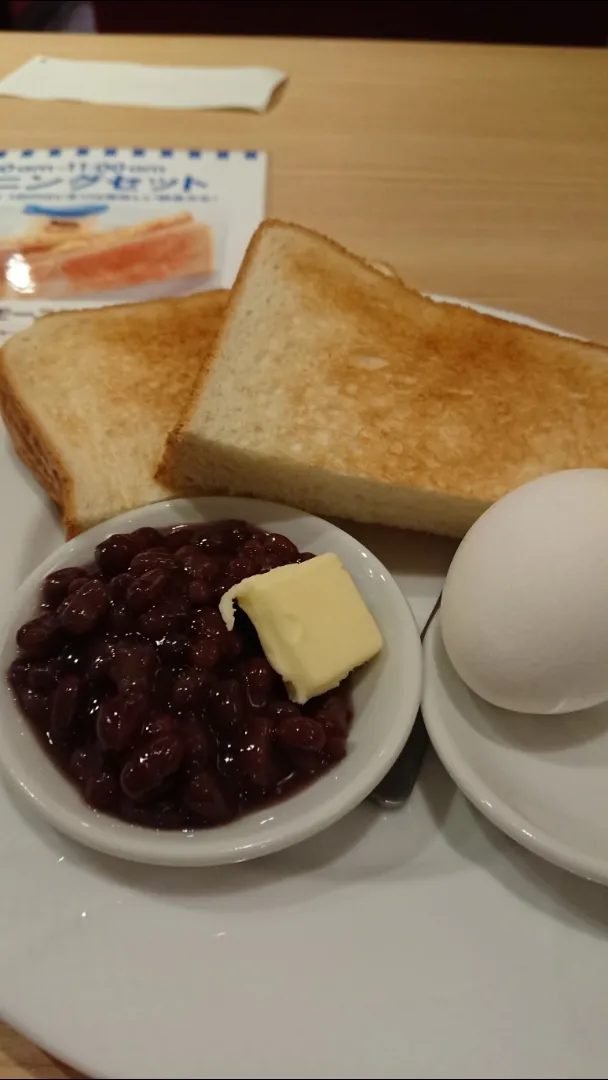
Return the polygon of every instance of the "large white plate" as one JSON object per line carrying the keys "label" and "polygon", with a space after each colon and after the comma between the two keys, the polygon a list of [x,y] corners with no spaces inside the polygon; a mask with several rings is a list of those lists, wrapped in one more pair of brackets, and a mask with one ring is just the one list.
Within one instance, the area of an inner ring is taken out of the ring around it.
{"label": "large white plate", "polygon": [[[402,813],[383,815],[367,803],[320,836],[287,852],[247,865],[209,870],[169,870],[126,864],[85,850],[59,836],[0,788],[0,1012],[29,1036],[88,1075],[129,1080],[214,1077],[222,1080],[428,1078],[604,1078],[608,1047],[604,1006],[608,987],[606,892],[529,856],[478,817],[431,754],[414,796]],[[32,481],[5,447],[0,449],[0,480],[4,511],[0,539],[0,602],[62,540],[59,524]],[[421,623],[433,607],[454,548],[452,542],[348,525],[392,571]]]}

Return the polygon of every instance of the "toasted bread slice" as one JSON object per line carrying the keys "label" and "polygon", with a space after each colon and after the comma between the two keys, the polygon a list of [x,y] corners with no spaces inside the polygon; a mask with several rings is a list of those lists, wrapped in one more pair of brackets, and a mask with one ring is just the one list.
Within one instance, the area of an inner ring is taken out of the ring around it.
{"label": "toasted bread slice", "polygon": [[582,466],[608,467],[608,349],[503,321],[453,304],[435,302],[391,279],[329,240],[300,227],[269,220],[255,234],[238,277],[205,379],[196,385],[180,423],[169,439],[161,473],[173,484],[265,496],[325,514],[461,536],[486,506],[523,482],[544,473]]}
{"label": "toasted bread slice", "polygon": [[183,298],[47,315],[7,341],[0,355],[0,409],[18,453],[62,511],[68,537],[124,511],[185,490],[164,485],[153,477],[168,433],[174,425],[199,372],[204,367],[225,309],[228,294],[224,289]]}

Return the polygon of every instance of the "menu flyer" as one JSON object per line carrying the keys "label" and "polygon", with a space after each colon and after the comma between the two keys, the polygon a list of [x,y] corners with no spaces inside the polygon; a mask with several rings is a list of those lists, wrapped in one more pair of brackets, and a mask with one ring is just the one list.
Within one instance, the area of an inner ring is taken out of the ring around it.
{"label": "menu flyer", "polygon": [[80,147],[70,149],[0,150],[0,343],[40,315],[55,310],[134,302],[231,286],[252,233],[265,215],[267,155],[258,151],[94,148]]}

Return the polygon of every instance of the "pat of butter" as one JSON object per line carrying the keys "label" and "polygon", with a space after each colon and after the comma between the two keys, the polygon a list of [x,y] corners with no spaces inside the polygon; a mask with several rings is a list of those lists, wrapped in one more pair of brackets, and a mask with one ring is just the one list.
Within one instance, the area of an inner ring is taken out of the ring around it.
{"label": "pat of butter", "polygon": [[382,636],[352,579],[335,554],[328,553],[302,563],[280,567],[245,579],[228,590],[221,599],[219,609],[229,630],[234,626],[234,601],[238,603],[254,625],[268,661],[285,682],[290,699],[300,704],[337,686],[350,672],[376,655],[382,648]]}

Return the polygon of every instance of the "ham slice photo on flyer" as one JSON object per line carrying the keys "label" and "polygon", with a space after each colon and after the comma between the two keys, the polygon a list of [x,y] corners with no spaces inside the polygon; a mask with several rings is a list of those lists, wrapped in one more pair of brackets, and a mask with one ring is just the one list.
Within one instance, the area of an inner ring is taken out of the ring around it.
{"label": "ham slice photo on flyer", "polygon": [[252,235],[265,213],[267,154],[256,150],[90,147],[0,150],[0,345],[40,316],[67,309],[100,307],[163,300],[230,288]]}
{"label": "ham slice photo on flyer", "polygon": [[4,269],[3,294],[5,298],[18,299],[35,295],[42,299],[62,299],[88,293],[102,292],[192,275],[209,276],[214,270],[213,235],[209,225],[196,220],[191,212],[187,211],[116,228],[104,229],[100,227],[101,216],[95,208],[82,207],[69,212],[53,211],[37,215],[33,226],[22,234],[0,239],[0,256]]}

